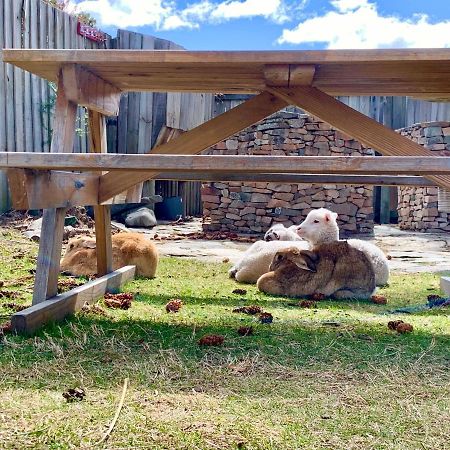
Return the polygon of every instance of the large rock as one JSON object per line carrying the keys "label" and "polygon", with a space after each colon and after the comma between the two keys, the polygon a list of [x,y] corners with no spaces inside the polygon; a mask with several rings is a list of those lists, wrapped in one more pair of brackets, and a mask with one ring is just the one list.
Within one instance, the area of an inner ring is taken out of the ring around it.
{"label": "large rock", "polygon": [[127,226],[134,227],[152,227],[156,225],[157,221],[154,212],[148,208],[142,207],[138,209],[127,214],[125,218],[125,222]]}

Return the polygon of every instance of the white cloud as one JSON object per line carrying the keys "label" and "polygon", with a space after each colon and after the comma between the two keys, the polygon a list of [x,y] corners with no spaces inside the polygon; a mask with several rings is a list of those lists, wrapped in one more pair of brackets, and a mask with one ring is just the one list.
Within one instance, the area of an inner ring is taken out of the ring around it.
{"label": "white cloud", "polygon": [[218,4],[216,8],[211,12],[211,17],[215,19],[233,19],[260,16],[273,19],[277,21],[282,21],[286,20],[286,17],[283,5],[281,0],[256,0],[232,1],[228,0]]}
{"label": "white cloud", "polygon": [[417,48],[450,47],[450,21],[446,20],[436,23],[431,23],[428,16],[424,14],[418,14],[406,20],[393,16],[384,16],[379,13],[375,2],[367,0],[334,0],[330,2],[334,9],[322,15],[307,19],[292,29],[284,29],[277,43],[303,44],[308,43],[324,43],[329,48],[335,49],[354,48],[366,49],[371,48],[404,47]]}
{"label": "white cloud", "polygon": [[201,0],[190,4],[184,8],[178,8],[176,1],[166,0],[147,0],[143,1],[133,0],[83,0],[77,3],[77,9],[94,15],[98,20],[99,25],[114,26],[125,28],[132,26],[152,26],[158,30],[167,30],[181,28],[198,28],[199,24],[205,22],[219,23],[235,19],[258,17],[264,17],[279,23],[286,21],[287,19],[285,0],[222,0],[218,2],[207,0]]}

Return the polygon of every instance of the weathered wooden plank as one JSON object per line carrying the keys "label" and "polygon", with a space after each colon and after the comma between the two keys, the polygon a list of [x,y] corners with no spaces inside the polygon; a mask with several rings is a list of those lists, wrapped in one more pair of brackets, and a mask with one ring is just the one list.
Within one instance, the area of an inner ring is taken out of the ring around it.
{"label": "weathered wooden plank", "polygon": [[43,217],[40,240],[33,294],[32,304],[35,305],[57,294],[57,286],[60,267],[60,263],[66,208],[51,208],[43,210]]}
{"label": "weathered wooden plank", "polygon": [[[34,147],[33,136],[33,127],[32,104],[33,93],[31,87],[32,86],[31,73],[25,72],[23,75],[24,79],[23,90],[23,97],[24,107],[23,111],[24,133],[24,151],[33,151]],[[30,1],[22,2],[21,8],[22,36],[22,46],[25,48],[30,48],[31,44],[31,32]]]}
{"label": "weathered wooden plank", "polygon": [[11,318],[12,329],[16,332],[22,334],[31,334],[47,323],[61,320],[81,309],[85,303],[93,303],[103,296],[107,292],[116,292],[126,282],[134,278],[135,270],[135,266],[126,266],[102,277],[98,278],[65,293],[53,297],[32,306],[20,312],[14,314]]}
{"label": "weathered wooden plank", "polygon": [[362,185],[387,186],[435,186],[433,182],[421,176],[389,176],[359,175],[303,174],[277,173],[238,173],[234,172],[228,173],[204,172],[200,173],[190,172],[167,172],[159,175],[157,180],[196,181],[227,181],[270,182],[312,184]]}
{"label": "weathered wooden plank", "polygon": [[261,156],[195,155],[163,155],[155,153],[145,155],[133,154],[129,155],[111,154],[74,154],[2,153],[0,157],[0,168],[19,168],[45,170],[115,171],[109,175],[119,178],[122,171],[129,177],[156,177],[152,172],[179,171],[208,172],[270,173],[285,172],[289,173],[370,174],[395,174],[435,176],[450,174],[450,158],[439,156],[432,157],[416,156],[387,156],[383,157],[363,156]]}
{"label": "weathered wooden plank", "polygon": [[[199,153],[207,148],[262,119],[286,106],[285,102],[270,94],[266,93],[262,93],[231,110],[195,128],[162,146],[152,149],[152,154],[162,154],[175,153],[192,154]],[[120,176],[107,174],[101,178],[99,197],[100,202],[106,201],[113,196],[138,183],[154,177],[147,175],[144,177],[136,175],[124,174]]]}
{"label": "weathered wooden plank", "polygon": [[[15,66],[14,71],[14,101],[13,103],[15,131],[15,142],[14,151],[25,151],[24,114],[24,72]],[[13,2],[12,8],[13,16],[13,46],[16,48],[21,48],[22,44],[22,8],[21,2]]]}
{"label": "weathered wooden plank", "polygon": [[[434,99],[450,99],[450,88],[448,81],[450,70],[450,49],[392,50],[378,50],[361,50],[250,52],[190,52],[186,51],[136,52],[129,51],[119,52],[60,52],[50,55],[40,52],[29,53],[9,51],[5,53],[9,62],[54,81],[61,65],[72,62],[83,64],[102,78],[124,90],[199,92],[255,92],[265,89],[264,67],[268,65],[317,66],[312,82],[314,86],[332,95],[406,95]],[[299,83],[306,82],[299,76]]]}
{"label": "weathered wooden plank", "polygon": [[[45,81],[39,79],[36,75],[31,75],[31,110],[32,118],[28,126],[32,131],[32,139],[27,148],[28,151],[34,151],[39,150],[43,152],[42,143],[41,96],[41,83]],[[30,48],[39,48],[39,23],[40,13],[39,15],[40,2],[30,1],[30,15],[28,20],[30,32]]]}
{"label": "weathered wooden plank", "polygon": [[53,125],[53,132],[50,150],[51,153],[71,153],[73,149],[76,116],[77,110],[77,105],[66,97],[64,89],[64,85],[61,72],[58,87]]}
{"label": "weathered wooden plank", "polygon": [[120,98],[121,91],[112,85],[93,74],[85,70],[80,65],[67,65],[62,68],[62,72],[64,81],[64,87],[67,99],[74,103],[106,115],[118,115]]}
{"label": "weathered wooden plank", "polygon": [[[112,271],[112,253],[111,230],[111,214],[109,205],[95,205],[94,212],[96,236],[97,260],[97,273],[102,276]],[[105,116],[95,111],[89,110],[89,117],[90,143],[90,151],[94,153],[107,154],[106,125],[106,121]]]}
{"label": "weathered wooden plank", "polygon": [[[57,294],[57,285],[59,272],[66,208],[51,208],[43,210],[43,216],[36,272],[35,283],[33,293],[33,305],[53,296]],[[53,134],[50,151],[50,154],[40,154],[47,156],[56,156],[51,153],[73,152],[76,113],[76,105],[68,100],[65,95],[64,88],[64,83],[61,75],[58,84],[58,94],[55,109],[55,115],[53,125]],[[35,156],[38,154],[30,154]]]}
{"label": "weathered wooden plank", "polygon": [[[300,86],[292,89],[278,88],[268,88],[274,95],[278,95],[283,100],[288,101],[318,117],[364,144],[375,149],[384,155],[405,156],[430,156],[429,151],[418,144],[356,111],[316,88],[305,86]],[[443,187],[450,187],[450,176],[429,176],[430,180]],[[415,174],[423,174],[428,177],[425,172]]]}
{"label": "weathered wooden plank", "polygon": [[98,200],[99,174],[91,173],[78,173],[51,171],[39,171],[23,169],[9,169],[8,171],[12,203],[13,208],[19,210],[32,210],[50,208],[69,208],[73,206],[98,205]]}
{"label": "weathered wooden plank", "polygon": [[[6,113],[5,109],[6,97],[6,93],[5,89],[6,85],[5,80],[5,67],[6,65],[0,62],[0,152],[6,151],[7,147],[6,132]],[[5,23],[4,7],[4,3],[0,3],[0,49],[5,47],[4,33]],[[0,202],[0,209],[3,210],[2,207],[3,206]],[[4,177],[1,174],[0,177]]]}

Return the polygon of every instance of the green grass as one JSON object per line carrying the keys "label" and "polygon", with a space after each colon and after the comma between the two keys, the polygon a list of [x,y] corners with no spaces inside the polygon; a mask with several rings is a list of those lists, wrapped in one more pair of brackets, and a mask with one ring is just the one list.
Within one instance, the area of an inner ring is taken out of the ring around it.
{"label": "green grass", "polygon": [[[405,316],[382,314],[399,306],[424,303],[428,294],[439,293],[439,276],[431,274],[393,275],[390,286],[380,290],[390,301],[385,307],[365,302],[319,302],[317,309],[302,309],[288,305],[294,300],[264,295],[253,286],[240,286],[227,277],[227,264],[204,264],[186,259],[162,258],[156,280],[134,280],[123,289],[137,294],[132,308],[126,311],[108,310],[108,317],[81,313],[61,324],[51,324],[32,337],[6,336],[0,347],[0,448],[35,449],[98,448],[121,449],[218,449],[231,448],[260,449],[445,449],[450,441],[450,319],[448,309]],[[28,273],[33,257],[12,257],[20,252],[20,244],[11,245],[10,239],[19,239],[13,234],[0,237],[1,279],[11,286],[2,289],[21,289],[18,302],[30,302],[30,282],[14,287],[15,280]],[[95,446],[114,415],[125,377],[131,379],[124,407],[114,430],[105,446]],[[261,325],[253,317],[232,313],[233,308],[245,304],[258,304],[275,316],[273,325]],[[414,324],[414,333],[401,336],[387,329],[387,321],[400,318]],[[200,336],[211,333],[222,334],[226,340],[222,347],[201,348],[197,343]],[[87,396],[82,402],[68,403],[61,397],[66,388],[83,385]],[[178,314],[166,314],[164,304],[173,297],[182,298],[184,306]],[[240,337],[235,330],[241,325],[254,325],[254,336]],[[1,304],[11,300],[0,299],[0,312],[4,319],[11,312]],[[231,293],[237,287],[247,288],[247,295],[242,296]],[[36,254],[35,245],[29,245],[32,256]]]}

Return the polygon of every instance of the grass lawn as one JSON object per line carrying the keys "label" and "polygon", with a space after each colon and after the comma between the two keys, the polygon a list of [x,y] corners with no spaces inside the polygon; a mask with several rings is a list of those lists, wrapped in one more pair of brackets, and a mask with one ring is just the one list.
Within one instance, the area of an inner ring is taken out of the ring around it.
{"label": "grass lawn", "polygon": [[[123,289],[137,294],[132,306],[128,311],[107,309],[107,317],[82,312],[61,324],[49,325],[33,337],[6,335],[0,345],[0,448],[29,449],[103,448],[116,449],[429,449],[448,449],[450,441],[450,310],[438,310],[406,316],[382,314],[398,306],[424,303],[428,294],[439,293],[439,276],[430,274],[392,276],[391,285],[379,291],[388,297],[389,305],[377,305],[366,302],[321,301],[315,309],[304,309],[289,305],[293,300],[263,295],[253,286],[239,286],[227,277],[228,264],[205,264],[186,259],[162,258],[157,279],[132,281]],[[23,241],[18,235],[3,231],[0,242],[2,292],[17,291],[18,299],[0,298],[0,319],[5,321],[12,310],[2,305],[10,301],[30,303],[32,282],[28,277],[37,249],[35,244]],[[260,325],[255,317],[233,313],[231,309],[246,304],[257,304],[274,315],[274,324]],[[127,376],[130,381],[123,408],[115,428],[106,444],[95,446],[114,416],[124,380]],[[413,334],[401,335],[387,329],[387,322],[399,317],[415,326]],[[200,337],[211,333],[224,335],[226,341],[222,347],[200,347],[197,343]],[[61,396],[67,388],[82,386],[87,393],[84,401],[69,403]],[[184,305],[179,313],[167,314],[163,306],[172,297],[182,298]],[[235,330],[242,325],[254,325],[254,336],[240,337]],[[247,289],[247,295],[232,294],[236,286]]]}

